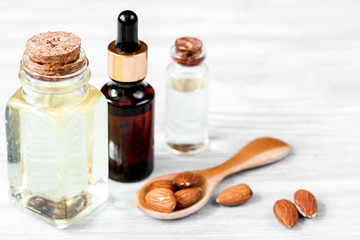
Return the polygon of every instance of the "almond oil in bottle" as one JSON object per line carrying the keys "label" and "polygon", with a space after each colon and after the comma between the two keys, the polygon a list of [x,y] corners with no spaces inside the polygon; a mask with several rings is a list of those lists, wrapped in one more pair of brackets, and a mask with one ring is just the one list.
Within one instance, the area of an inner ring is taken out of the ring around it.
{"label": "almond oil in bottle", "polygon": [[[71,225],[105,201],[108,195],[107,180],[108,175],[107,152],[107,102],[102,93],[88,83],[90,79],[90,71],[84,50],[80,48],[73,50],[68,45],[76,45],[77,35],[60,32],[52,33],[48,32],[34,36],[30,41],[35,41],[43,52],[48,51],[49,58],[45,59],[44,55],[38,55],[28,44],[21,63],[19,77],[23,86],[9,99],[6,109],[6,123],[8,150],[8,175],[12,202],[18,207],[60,228],[65,228]],[[66,46],[70,53],[66,52],[61,56],[54,54],[61,52],[62,46]],[[65,62],[70,58],[74,58],[71,63]],[[67,54],[76,56],[63,56]]]}

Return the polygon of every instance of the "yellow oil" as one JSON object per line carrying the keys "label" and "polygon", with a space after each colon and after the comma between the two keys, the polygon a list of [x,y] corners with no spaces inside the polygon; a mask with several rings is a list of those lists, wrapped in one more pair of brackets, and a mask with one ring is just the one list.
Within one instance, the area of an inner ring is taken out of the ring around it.
{"label": "yellow oil", "polygon": [[90,85],[86,85],[80,89],[62,94],[45,94],[21,88],[12,96],[8,102],[6,110],[6,119],[8,150],[8,174],[10,186],[10,194],[15,205],[61,228],[66,228],[106,200],[108,195],[107,182],[108,174],[107,143],[108,139],[107,132],[107,102],[102,93]]}

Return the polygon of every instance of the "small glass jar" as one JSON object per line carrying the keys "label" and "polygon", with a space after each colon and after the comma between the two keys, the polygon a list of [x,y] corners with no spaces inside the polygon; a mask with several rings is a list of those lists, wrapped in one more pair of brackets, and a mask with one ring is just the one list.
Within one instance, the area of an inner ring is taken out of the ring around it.
{"label": "small glass jar", "polygon": [[166,84],[166,139],[168,148],[176,154],[183,155],[193,155],[201,152],[206,148],[208,141],[207,121],[208,117],[208,82],[205,76],[209,70],[204,62],[206,55],[206,51],[200,40],[193,38],[179,38],[174,46],[170,50],[171,56],[174,61],[168,66],[168,71],[169,77]]}
{"label": "small glass jar", "polygon": [[23,86],[9,100],[6,107],[6,122],[8,157],[8,177],[12,202],[17,206],[60,228],[66,228],[104,202],[108,196],[107,180],[108,176],[107,145],[107,102],[102,93],[88,83],[90,79],[90,71],[84,50],[81,50],[79,59],[75,62],[59,68],[44,69],[44,66],[31,61],[26,50],[24,53],[19,74],[19,78]]}

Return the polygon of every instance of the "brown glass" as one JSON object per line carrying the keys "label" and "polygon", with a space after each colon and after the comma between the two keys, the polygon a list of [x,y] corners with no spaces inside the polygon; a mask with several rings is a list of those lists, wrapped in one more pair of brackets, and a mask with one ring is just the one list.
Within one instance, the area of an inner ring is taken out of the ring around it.
{"label": "brown glass", "polygon": [[153,89],[149,84],[144,81],[140,81],[133,83],[120,83],[115,81],[111,81],[103,86],[101,90],[108,100],[109,146],[109,177],[114,180],[122,182],[133,182],[141,180],[145,178],[152,172],[154,163],[154,99],[155,94]]}

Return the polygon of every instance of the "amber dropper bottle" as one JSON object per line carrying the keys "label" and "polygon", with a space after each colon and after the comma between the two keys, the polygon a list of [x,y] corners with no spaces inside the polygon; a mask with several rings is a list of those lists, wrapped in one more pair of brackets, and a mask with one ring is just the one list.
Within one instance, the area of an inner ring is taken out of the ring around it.
{"label": "amber dropper bottle", "polygon": [[120,13],[117,20],[118,27],[117,31],[117,39],[109,44],[108,49],[108,73],[111,81],[104,85],[101,90],[106,97],[108,102],[109,118],[108,116],[109,146],[109,177],[114,180],[122,182],[135,182],[143,179],[149,175],[153,170],[154,120],[154,98],[155,94],[153,89],[149,84],[144,81],[147,73],[147,45],[143,42],[138,40],[138,19],[136,14],[131,11],[127,10]]}

